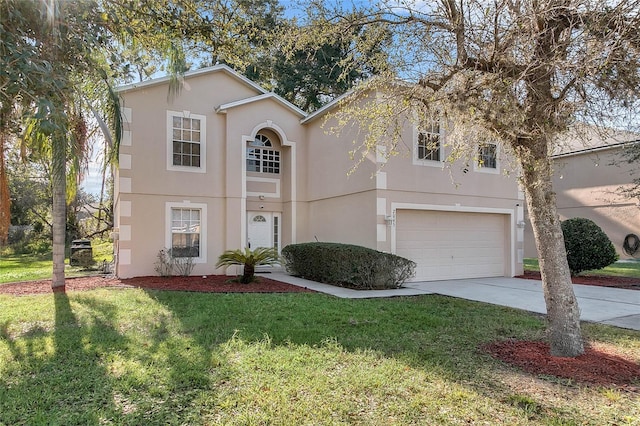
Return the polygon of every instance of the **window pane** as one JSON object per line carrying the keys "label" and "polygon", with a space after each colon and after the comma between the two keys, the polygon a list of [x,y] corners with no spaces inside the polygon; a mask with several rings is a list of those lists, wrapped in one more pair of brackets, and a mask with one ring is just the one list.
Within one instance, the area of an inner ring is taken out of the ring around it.
{"label": "window pane", "polygon": [[494,144],[487,144],[479,147],[478,163],[479,167],[490,168],[497,168],[497,146]]}
{"label": "window pane", "polygon": [[435,133],[419,133],[418,136],[417,155],[418,159],[423,160],[436,161],[440,161],[440,149],[439,134]]}
{"label": "window pane", "polygon": [[173,234],[172,241],[172,253],[174,257],[199,257],[200,253],[200,249],[199,234],[191,234],[183,233],[181,234]]}
{"label": "window pane", "polygon": [[174,208],[171,213],[172,217],[172,224],[171,228],[172,234],[172,252],[175,257],[198,257],[200,253],[200,216],[201,214],[199,209],[190,209]]}
{"label": "window pane", "polygon": [[172,131],[173,147],[173,154],[172,161],[174,166],[191,167],[201,167],[201,149],[200,144],[202,136],[200,131],[201,125],[201,120],[177,116],[173,116],[172,121],[173,127]]}
{"label": "window pane", "polygon": [[247,160],[247,171],[252,172],[259,172],[259,162],[255,160]]}

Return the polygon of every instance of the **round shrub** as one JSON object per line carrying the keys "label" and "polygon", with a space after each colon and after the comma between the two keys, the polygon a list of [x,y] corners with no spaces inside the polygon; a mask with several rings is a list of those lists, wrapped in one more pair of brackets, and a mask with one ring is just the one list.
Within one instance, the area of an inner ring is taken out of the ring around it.
{"label": "round shrub", "polygon": [[573,218],[562,222],[561,227],[563,232],[569,268],[572,275],[576,275],[583,271],[601,269],[613,263],[618,260],[618,256],[612,243],[608,237],[597,224],[590,220],[585,218]]}

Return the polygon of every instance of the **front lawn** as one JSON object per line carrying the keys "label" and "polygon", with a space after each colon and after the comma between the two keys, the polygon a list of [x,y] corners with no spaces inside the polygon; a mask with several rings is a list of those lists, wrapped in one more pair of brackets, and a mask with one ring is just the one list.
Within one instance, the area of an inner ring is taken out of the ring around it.
{"label": "front lawn", "polygon": [[[640,278],[640,260],[636,260],[634,261],[618,261],[611,265],[599,270],[587,271],[579,274],[585,276],[614,276],[623,277]],[[539,271],[538,259],[534,258],[524,258],[524,269],[527,271]]]}
{"label": "front lawn", "polygon": [[[0,296],[0,424],[223,424],[227,425],[288,424],[497,424],[638,424],[640,405],[637,390],[590,387],[557,379],[533,377],[500,363],[478,350],[479,345],[497,339],[541,339],[544,333],[544,318],[510,309],[438,296],[381,299],[345,300],[319,294],[210,294],[111,288],[65,294],[20,297]],[[640,333],[603,326],[584,325],[589,340],[612,346],[627,357],[640,363]]]}

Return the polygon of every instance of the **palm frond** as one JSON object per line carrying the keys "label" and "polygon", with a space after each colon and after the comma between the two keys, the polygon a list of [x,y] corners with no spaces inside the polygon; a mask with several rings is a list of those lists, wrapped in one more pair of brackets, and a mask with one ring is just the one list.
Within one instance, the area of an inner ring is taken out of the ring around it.
{"label": "palm frond", "polygon": [[279,263],[280,259],[276,249],[260,247],[253,250],[249,248],[232,250],[227,250],[220,256],[216,265],[216,268],[225,267],[236,265],[263,266],[273,265]]}

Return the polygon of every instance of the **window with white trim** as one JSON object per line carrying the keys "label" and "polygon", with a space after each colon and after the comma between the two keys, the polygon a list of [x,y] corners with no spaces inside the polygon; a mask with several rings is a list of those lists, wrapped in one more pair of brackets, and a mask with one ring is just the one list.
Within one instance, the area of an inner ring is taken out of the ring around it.
{"label": "window with white trim", "polygon": [[197,264],[206,261],[206,240],[205,236],[206,224],[206,204],[184,203],[167,203],[166,207],[167,221],[166,247],[170,248],[171,252],[174,257],[192,257]]}
{"label": "window with white trim", "polygon": [[414,164],[429,165],[436,165],[440,166],[443,160],[441,129],[437,122],[431,124],[424,130],[420,131],[416,131],[414,147]]}
{"label": "window with white trim", "polygon": [[171,249],[173,257],[200,257],[201,213],[201,209],[181,208],[171,208],[171,228],[172,240]]}
{"label": "window with white trim", "polygon": [[174,170],[200,172],[206,171],[206,136],[205,132],[206,126],[206,117],[202,115],[192,114],[186,111],[181,112],[167,111],[167,131],[168,135],[167,160],[167,169]]}
{"label": "window with white trim", "polygon": [[491,143],[484,143],[478,147],[477,162],[477,169],[484,169],[497,170],[498,166],[498,148],[497,144]]}
{"label": "window with white trim", "polygon": [[273,149],[273,145],[271,141],[266,135],[258,134],[254,140],[248,145],[247,149],[246,164],[247,172],[252,172],[278,174],[280,173],[280,151]]}

